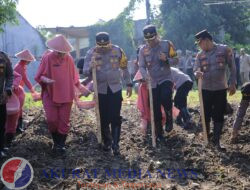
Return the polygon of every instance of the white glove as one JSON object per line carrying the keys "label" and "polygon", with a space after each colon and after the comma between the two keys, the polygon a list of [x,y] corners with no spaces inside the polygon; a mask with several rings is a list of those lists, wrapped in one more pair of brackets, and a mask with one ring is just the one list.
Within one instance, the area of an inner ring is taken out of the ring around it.
{"label": "white glove", "polygon": [[51,84],[55,82],[55,80],[50,79],[44,76],[42,76],[41,79],[42,82],[47,84]]}

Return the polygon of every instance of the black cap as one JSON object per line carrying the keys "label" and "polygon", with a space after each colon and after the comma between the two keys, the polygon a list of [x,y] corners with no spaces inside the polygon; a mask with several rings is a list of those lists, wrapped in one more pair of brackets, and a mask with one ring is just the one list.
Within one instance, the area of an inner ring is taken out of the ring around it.
{"label": "black cap", "polygon": [[96,34],[96,44],[100,46],[105,46],[109,44],[110,43],[109,34],[106,32],[100,32]]}
{"label": "black cap", "polygon": [[195,35],[196,41],[197,44],[200,40],[207,39],[212,40],[213,39],[211,34],[205,29],[206,30],[203,30],[199,32]]}
{"label": "black cap", "polygon": [[155,38],[157,34],[156,27],[153,25],[148,25],[144,27],[143,30],[144,37],[146,40],[150,40]]}

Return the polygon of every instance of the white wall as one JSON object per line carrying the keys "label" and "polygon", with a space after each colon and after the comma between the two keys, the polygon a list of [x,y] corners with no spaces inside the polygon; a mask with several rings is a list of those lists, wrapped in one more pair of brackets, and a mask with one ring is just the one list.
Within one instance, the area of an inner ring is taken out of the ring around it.
{"label": "white wall", "polygon": [[[6,24],[4,27],[4,32],[0,34],[0,50],[6,52],[10,56],[13,66],[19,61],[14,57],[16,53],[24,49],[28,49],[34,54],[37,59],[41,56],[46,49],[45,42],[42,37],[37,30],[30,25],[19,13],[17,16],[20,24],[16,25]],[[35,61],[37,62],[32,62],[28,67],[28,75],[33,84],[34,83],[33,79],[38,67],[39,63],[39,61]]]}

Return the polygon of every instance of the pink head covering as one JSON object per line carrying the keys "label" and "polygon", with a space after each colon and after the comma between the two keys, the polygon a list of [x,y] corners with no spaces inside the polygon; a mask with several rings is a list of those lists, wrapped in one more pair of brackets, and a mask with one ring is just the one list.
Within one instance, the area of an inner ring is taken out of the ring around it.
{"label": "pink head covering", "polygon": [[55,51],[62,53],[68,53],[72,51],[73,49],[73,48],[66,38],[62,35],[60,35],[62,34],[58,35],[51,39],[46,42],[47,47]]}
{"label": "pink head covering", "polygon": [[35,61],[36,60],[32,53],[28,50],[26,50],[28,49],[24,50],[16,54],[15,56],[20,59],[26,61]]}
{"label": "pink head covering", "polygon": [[142,79],[143,79],[143,78],[140,71],[138,70],[133,80],[134,81],[138,81]]}

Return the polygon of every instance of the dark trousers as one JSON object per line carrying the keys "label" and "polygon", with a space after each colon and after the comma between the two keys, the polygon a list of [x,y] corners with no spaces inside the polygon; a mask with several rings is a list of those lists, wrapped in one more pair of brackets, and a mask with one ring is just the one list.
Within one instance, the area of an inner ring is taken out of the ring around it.
{"label": "dark trousers", "polygon": [[193,68],[188,68],[186,72],[187,72],[187,73],[193,82],[194,80],[195,82],[195,78]]}
{"label": "dark trousers", "polygon": [[[99,98],[100,120],[101,118],[101,129],[102,137],[104,144],[110,145],[113,137],[113,143],[119,144],[120,135],[121,123],[121,118],[120,114],[122,102],[122,91],[119,91],[115,93],[114,94],[108,86],[108,89],[107,94],[98,94]],[[112,136],[112,137],[111,137],[109,125],[111,124]]]}
{"label": "dark trousers", "polygon": [[6,104],[2,104],[4,105],[0,105],[0,150],[4,148],[4,134],[5,130],[6,114],[7,114],[6,111]]}
{"label": "dark trousers", "polygon": [[224,116],[227,100],[227,91],[225,88],[224,90],[212,91],[206,90],[202,90],[203,102],[204,106],[205,118],[206,123],[210,123],[212,117],[213,122],[218,123],[223,123],[224,121]]}
{"label": "dark trousers", "polygon": [[187,107],[187,97],[190,90],[192,89],[193,83],[192,81],[188,81],[184,82],[177,90],[174,98],[174,103],[175,107],[176,107],[180,110]]}
{"label": "dark trousers", "polygon": [[156,131],[156,136],[162,135],[163,133],[162,125],[162,121],[161,104],[164,108],[164,110],[167,114],[167,112],[172,110],[172,93],[173,83],[170,81],[166,81],[159,85],[157,83],[157,87],[152,89],[153,99],[154,111],[154,115]]}

